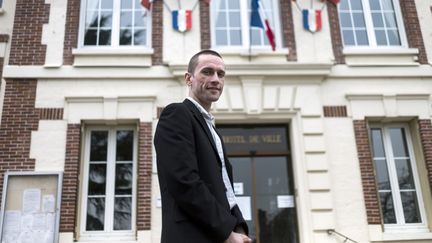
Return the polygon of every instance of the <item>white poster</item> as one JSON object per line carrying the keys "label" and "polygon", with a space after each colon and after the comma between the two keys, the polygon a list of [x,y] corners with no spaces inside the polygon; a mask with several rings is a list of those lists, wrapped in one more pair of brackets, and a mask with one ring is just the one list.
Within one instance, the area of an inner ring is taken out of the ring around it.
{"label": "white poster", "polygon": [[46,230],[48,231],[55,232],[55,219],[56,221],[55,214],[53,213],[47,213],[46,216]]}
{"label": "white poster", "polygon": [[32,189],[28,189],[24,190],[23,195],[23,206],[22,204],[23,212],[24,214],[36,212],[40,210],[41,196],[41,190],[36,188],[30,188]]}
{"label": "white poster", "polygon": [[239,207],[245,220],[252,220],[251,200],[251,198],[247,196],[242,196],[240,197],[236,197],[237,204]]}
{"label": "white poster", "polygon": [[5,210],[5,215],[4,224],[3,222],[4,227],[3,232],[6,233],[13,233],[20,232],[21,218],[21,212],[16,210],[7,210],[6,212]]}
{"label": "white poster", "polygon": [[35,213],[34,215],[33,213],[33,218],[32,229],[36,231],[43,231],[47,230],[46,219],[46,214],[44,213]]}
{"label": "white poster", "polygon": [[48,195],[44,195],[42,198],[43,212],[50,213],[54,212],[55,210],[55,200],[54,195],[50,194]]}
{"label": "white poster", "polygon": [[25,214],[27,215],[23,215],[21,219],[21,227],[22,227],[21,231],[31,231],[32,229],[33,220],[33,216],[30,214]]}
{"label": "white poster", "polygon": [[244,190],[243,183],[241,182],[235,182],[234,184],[233,182],[234,190],[235,195],[242,195],[244,194]]}
{"label": "white poster", "polygon": [[278,208],[293,208],[295,204],[294,203],[294,196],[290,195],[278,195],[277,198],[277,202]]}

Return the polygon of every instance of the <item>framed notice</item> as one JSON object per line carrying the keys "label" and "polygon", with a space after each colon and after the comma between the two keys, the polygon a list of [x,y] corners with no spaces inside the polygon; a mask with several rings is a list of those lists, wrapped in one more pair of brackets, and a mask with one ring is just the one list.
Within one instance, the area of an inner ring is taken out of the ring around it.
{"label": "framed notice", "polygon": [[3,243],[32,243],[36,242],[41,243],[57,243],[58,239],[60,210],[60,205],[62,176],[62,172],[6,172],[4,179],[0,220],[0,242]]}

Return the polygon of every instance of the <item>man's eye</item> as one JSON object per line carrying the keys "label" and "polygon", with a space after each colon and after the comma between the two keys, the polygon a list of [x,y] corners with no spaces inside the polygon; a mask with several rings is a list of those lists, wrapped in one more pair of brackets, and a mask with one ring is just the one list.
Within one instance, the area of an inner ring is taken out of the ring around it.
{"label": "man's eye", "polygon": [[223,78],[225,75],[225,73],[223,72],[218,72],[218,76],[219,78]]}
{"label": "man's eye", "polygon": [[202,70],[202,73],[205,75],[211,75],[211,71],[209,70]]}

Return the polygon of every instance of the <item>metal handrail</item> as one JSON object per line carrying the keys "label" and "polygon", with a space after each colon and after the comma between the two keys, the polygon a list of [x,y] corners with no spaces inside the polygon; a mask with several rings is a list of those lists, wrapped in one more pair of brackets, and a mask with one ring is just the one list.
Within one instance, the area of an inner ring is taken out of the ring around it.
{"label": "metal handrail", "polygon": [[327,232],[330,235],[335,234],[339,236],[344,238],[344,242],[343,240],[344,243],[348,241],[355,243],[360,243],[356,241],[336,231],[332,229],[328,229]]}

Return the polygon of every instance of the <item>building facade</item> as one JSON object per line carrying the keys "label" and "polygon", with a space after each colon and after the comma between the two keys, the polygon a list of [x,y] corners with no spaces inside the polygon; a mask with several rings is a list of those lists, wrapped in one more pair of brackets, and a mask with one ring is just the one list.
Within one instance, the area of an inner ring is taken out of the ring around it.
{"label": "building facade", "polygon": [[[432,242],[432,61],[432,0],[342,0],[338,1],[298,0],[262,0],[260,5],[273,31],[276,48],[273,52],[263,29],[249,26],[250,0],[179,1],[171,0],[154,0],[148,10],[137,0],[2,0],[0,4],[0,113],[0,184],[6,171],[63,172],[59,232],[59,243],[86,242],[160,242],[161,222],[160,196],[152,140],[160,112],[169,103],[182,101],[187,96],[187,88],[183,79],[189,58],[201,49],[215,49],[223,55],[227,68],[224,93],[212,109],[234,168],[235,191],[256,242],[321,243],[354,242],[394,242],[415,243]],[[173,10],[190,10],[190,29],[182,33],[173,27]]]}

